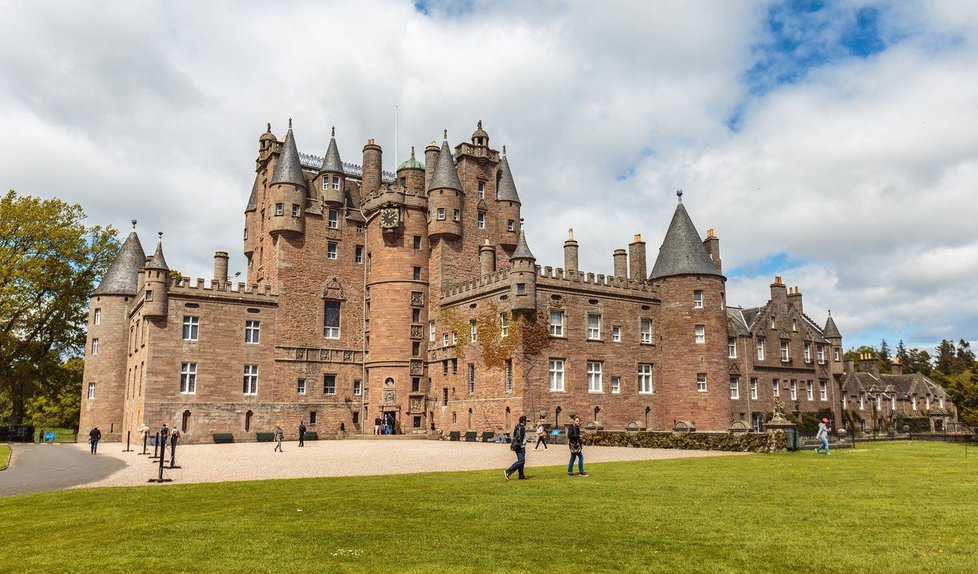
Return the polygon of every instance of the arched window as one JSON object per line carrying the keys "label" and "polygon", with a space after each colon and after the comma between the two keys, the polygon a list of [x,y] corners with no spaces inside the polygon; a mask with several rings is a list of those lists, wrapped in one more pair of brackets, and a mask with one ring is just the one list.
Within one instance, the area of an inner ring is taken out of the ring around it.
{"label": "arched window", "polygon": [[504,430],[508,430],[512,427],[511,420],[511,409],[507,406],[505,410],[505,415]]}
{"label": "arched window", "polygon": [[469,407],[468,412],[467,429],[471,430],[473,427],[473,410]]}
{"label": "arched window", "polygon": [[184,433],[188,432],[190,423],[191,413],[188,409],[183,412],[182,418],[181,431]]}
{"label": "arched window", "polygon": [[247,410],[245,417],[245,432],[250,432],[252,421],[253,415],[253,411]]}

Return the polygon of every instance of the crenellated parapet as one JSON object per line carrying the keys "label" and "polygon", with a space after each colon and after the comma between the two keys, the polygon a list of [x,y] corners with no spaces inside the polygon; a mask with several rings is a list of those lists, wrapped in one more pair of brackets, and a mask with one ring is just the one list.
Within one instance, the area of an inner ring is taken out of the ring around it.
{"label": "crenellated parapet", "polygon": [[170,297],[199,297],[232,296],[238,299],[261,300],[267,302],[276,302],[278,295],[272,293],[270,285],[263,285],[255,284],[247,285],[243,282],[234,283],[198,278],[193,282],[189,277],[170,284],[169,291]]}
{"label": "crenellated parapet", "polygon": [[424,190],[407,188],[396,184],[384,184],[378,189],[363,196],[362,211],[364,216],[369,218],[376,210],[383,206],[394,205],[427,211],[427,194]]}
{"label": "crenellated parapet", "polygon": [[451,305],[468,299],[481,297],[486,294],[507,288],[510,275],[510,270],[501,270],[464,282],[450,285],[442,289],[440,302],[444,305]]}

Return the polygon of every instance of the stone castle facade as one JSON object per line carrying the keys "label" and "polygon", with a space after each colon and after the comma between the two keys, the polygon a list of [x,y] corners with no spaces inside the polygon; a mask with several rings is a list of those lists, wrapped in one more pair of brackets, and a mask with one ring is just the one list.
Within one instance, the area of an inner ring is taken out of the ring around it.
{"label": "stone castle facade", "polygon": [[491,147],[481,123],[467,142],[426,146],[423,164],[413,154],[392,173],[382,170],[382,147],[368,139],[360,166],[341,162],[334,134],[323,157],[299,153],[291,124],[282,142],[269,130],[260,136],[255,181],[244,215],[243,250],[248,262],[246,282],[229,280],[227,252],[215,253],[213,279],[173,280],[160,243],[148,258],[134,229],[91,298],[80,426],[121,437],[143,425],[177,424],[189,442],[209,442],[213,433],[229,433],[244,441],[279,424],[294,438],[300,421],[324,437],[339,431],[372,433],[375,419],[392,422],[401,433],[509,430],[520,415],[561,427],[575,414],[596,428],[717,431],[762,426],[780,396],[796,412],[839,411],[843,339],[830,316],[822,325],[805,314],[800,291],[775,278],[767,304],[749,309],[727,305],[718,239],[711,229],[702,239],[680,200],[650,272],[641,235],[612,255],[614,274],[596,274],[578,269],[578,244],[571,235],[564,244],[563,267],[540,266],[526,244],[515,178],[505,154]]}

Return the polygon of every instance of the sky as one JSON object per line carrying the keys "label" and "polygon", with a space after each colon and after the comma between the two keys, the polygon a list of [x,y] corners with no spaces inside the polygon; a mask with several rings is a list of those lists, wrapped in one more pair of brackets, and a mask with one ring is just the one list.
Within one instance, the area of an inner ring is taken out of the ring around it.
{"label": "sky", "polygon": [[383,146],[386,171],[447,131],[451,146],[468,139],[481,119],[494,149],[505,147],[519,192],[528,244],[541,265],[563,267],[562,244],[573,227],[583,271],[612,274],[612,252],[642,234],[652,266],[682,188],[684,205],[703,237],[711,227],[719,238],[729,304],[752,308],[766,303],[775,275],[802,292],[806,314],[823,325],[830,310],[848,348],[886,341],[929,350],[942,339],[978,341],[978,136],[978,13],[970,1],[869,2],[857,1],[643,0],[634,2],[381,0],[291,1],[0,1],[0,188],[82,204],[90,225],[112,225],[124,239],[134,218],[145,249],[152,251],[160,230],[168,264],[189,277],[211,277],[214,251],[231,252],[230,272],[245,271],[241,237],[259,139],[268,121],[281,139],[291,117],[299,151],[323,156],[333,126],[342,160],[358,164],[368,137]]}

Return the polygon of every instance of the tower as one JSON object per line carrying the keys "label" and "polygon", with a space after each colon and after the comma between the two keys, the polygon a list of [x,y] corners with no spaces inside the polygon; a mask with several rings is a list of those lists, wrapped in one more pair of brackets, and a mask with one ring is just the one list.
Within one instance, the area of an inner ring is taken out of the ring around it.
{"label": "tower", "polygon": [[511,303],[510,308],[514,313],[531,314],[536,314],[536,259],[530,251],[526,242],[524,232],[521,225],[517,245],[510,258],[511,269],[510,274],[510,297]]}
{"label": "tower", "polygon": [[505,250],[514,249],[519,239],[521,218],[520,216],[521,204],[510,167],[506,156],[504,146],[504,154],[499,164],[496,187],[497,191],[496,199],[498,218],[498,231],[499,243]]}
{"label": "tower", "polygon": [[344,203],[345,174],[338,150],[335,138],[335,126],[331,131],[331,138],[318,175],[317,179],[322,190],[322,195],[327,206],[334,208],[342,207]]}
{"label": "tower", "polygon": [[268,208],[272,212],[266,215],[268,222],[268,231],[274,236],[284,234],[301,234],[304,230],[304,210],[306,206],[307,185],[303,175],[299,156],[292,129],[292,123],[289,119],[289,128],[270,182]]}
{"label": "tower", "polygon": [[[659,348],[659,362],[655,366],[653,380],[655,399],[649,430],[670,430],[676,422],[683,420],[694,424],[697,430],[713,431],[726,430],[730,422],[730,403],[728,385],[727,326],[724,302],[725,277],[716,268],[682,202],[682,192],[678,191],[679,201],[655,262],[650,279],[661,300],[660,320],[653,334],[653,341]],[[644,261],[635,261],[633,256],[631,268],[644,267]]]}
{"label": "tower", "polygon": [[143,316],[150,319],[165,319],[167,315],[168,305],[169,269],[162,252],[162,232],[159,232],[160,237],[155,254],[146,263],[142,270],[143,276]]}
{"label": "tower", "polygon": [[450,148],[447,143],[447,130],[437,158],[428,189],[430,216],[428,233],[431,239],[455,240],[462,237],[462,227],[461,218],[464,196]]}

